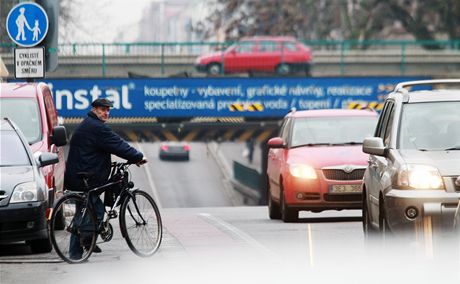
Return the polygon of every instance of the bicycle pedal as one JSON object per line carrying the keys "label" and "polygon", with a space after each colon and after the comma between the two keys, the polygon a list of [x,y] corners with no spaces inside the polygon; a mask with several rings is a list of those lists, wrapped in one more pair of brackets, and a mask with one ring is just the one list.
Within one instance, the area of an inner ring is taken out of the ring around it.
{"label": "bicycle pedal", "polygon": [[109,219],[110,218],[112,219],[117,218],[118,215],[116,211],[114,210],[112,210],[108,212]]}

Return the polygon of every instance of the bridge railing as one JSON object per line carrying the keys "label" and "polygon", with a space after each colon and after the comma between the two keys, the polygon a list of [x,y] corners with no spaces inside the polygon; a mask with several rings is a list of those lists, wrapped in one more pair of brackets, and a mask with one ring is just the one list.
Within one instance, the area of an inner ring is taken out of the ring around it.
{"label": "bridge railing", "polygon": [[[143,42],[109,43],[59,43],[58,50],[59,55],[74,56],[119,56],[166,55],[184,56],[185,55],[201,55],[211,51],[222,50],[237,42],[228,40],[227,42]],[[353,40],[303,40],[302,42],[314,51],[329,50],[339,51],[345,53],[351,50],[399,50],[402,55],[409,49],[434,51],[439,50],[460,50],[460,39],[458,40]],[[12,52],[15,46],[13,43],[0,43],[0,53],[7,53]]]}

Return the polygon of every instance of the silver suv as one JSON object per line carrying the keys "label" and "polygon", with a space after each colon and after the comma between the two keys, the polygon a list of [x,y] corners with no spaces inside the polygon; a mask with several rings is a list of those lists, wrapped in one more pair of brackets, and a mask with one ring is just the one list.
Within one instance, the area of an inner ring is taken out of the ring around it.
{"label": "silver suv", "polygon": [[460,199],[460,78],[449,80],[435,80],[404,82],[397,85],[394,91],[387,97],[373,137],[364,139],[363,152],[370,154],[368,164],[363,180],[363,227],[365,234],[380,232],[384,234],[389,231],[394,233],[408,232],[417,235],[425,228],[446,230],[453,227],[454,216]]}

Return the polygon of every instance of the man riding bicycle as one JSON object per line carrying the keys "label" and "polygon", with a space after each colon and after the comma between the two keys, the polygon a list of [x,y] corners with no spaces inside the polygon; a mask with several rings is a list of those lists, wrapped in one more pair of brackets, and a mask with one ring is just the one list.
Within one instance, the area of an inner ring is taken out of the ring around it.
{"label": "man riding bicycle", "polygon": [[[88,112],[87,116],[78,126],[73,133],[70,143],[64,182],[66,190],[77,191],[82,191],[89,188],[94,188],[106,184],[110,175],[112,154],[127,160],[128,162],[137,164],[138,166],[146,162],[142,153],[131,146],[105,124],[109,117],[110,108],[113,107],[112,102],[105,98],[98,98],[92,102],[92,109]],[[73,234],[70,240],[70,256],[76,258],[80,258],[83,252],[83,248],[86,244],[84,238],[79,239]],[[105,210],[103,202],[97,195],[91,196],[91,203],[96,214],[98,223],[102,221],[104,216]],[[78,174],[83,172],[89,174],[88,187],[85,187],[83,180]],[[100,248],[96,246],[92,252],[101,252]]]}

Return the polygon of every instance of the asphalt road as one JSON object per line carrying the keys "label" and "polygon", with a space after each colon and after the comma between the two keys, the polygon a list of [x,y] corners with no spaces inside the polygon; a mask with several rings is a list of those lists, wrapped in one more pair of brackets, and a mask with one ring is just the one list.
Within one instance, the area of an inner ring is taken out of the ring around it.
{"label": "asphalt road", "polygon": [[267,208],[260,206],[233,206],[218,166],[207,154],[205,145],[192,145],[192,156],[190,162],[164,162],[157,159],[157,144],[139,144],[149,159],[148,167],[132,167],[132,173],[136,184],[149,191],[161,205],[161,210],[165,232],[162,244],[157,254],[149,258],[139,258],[132,253],[119,233],[117,219],[113,223],[116,231],[112,242],[100,244],[103,252],[92,256],[88,262],[80,265],[71,265],[64,263],[54,254],[30,254],[27,247],[21,244],[0,246],[0,283],[188,283],[284,283],[288,282],[349,283],[433,283],[440,282],[459,283],[460,277],[459,247],[458,240],[436,238],[433,244],[422,243],[411,240],[365,240],[361,231],[360,210],[328,211],[320,213],[302,212],[298,223],[286,223],[268,218]]}

